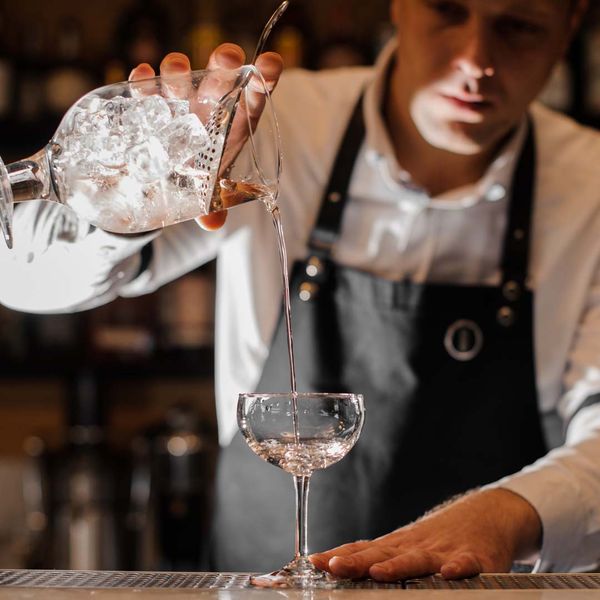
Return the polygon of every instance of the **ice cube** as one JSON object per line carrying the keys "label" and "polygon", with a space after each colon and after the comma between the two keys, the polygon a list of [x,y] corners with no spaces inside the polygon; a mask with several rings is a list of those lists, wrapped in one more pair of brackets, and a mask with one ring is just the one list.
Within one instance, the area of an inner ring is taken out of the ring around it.
{"label": "ice cube", "polygon": [[88,179],[76,179],[72,180],[66,203],[89,221],[100,227],[109,231],[124,233],[145,229],[150,218],[148,209],[155,207],[157,203],[151,203],[145,206],[144,188],[142,184],[132,177],[122,176],[115,181],[113,186],[107,187],[96,181]]}
{"label": "ice cube", "polygon": [[209,201],[212,195],[214,184],[214,178],[212,174],[206,171],[187,166],[176,167],[169,175],[168,182],[169,195],[175,199],[169,203],[173,214],[177,214],[176,220],[182,220],[184,213],[186,218],[190,218],[201,214],[206,214]]}
{"label": "ice cube", "polygon": [[91,149],[95,155],[96,161],[104,166],[112,168],[121,168],[125,166],[126,160],[127,143],[123,136],[107,132],[107,135],[95,135],[92,141],[92,145]]}
{"label": "ice cube", "polygon": [[159,136],[167,150],[172,166],[181,165],[198,153],[208,145],[210,140],[207,131],[197,115],[189,113],[173,120],[159,132]]}
{"label": "ice cube", "polygon": [[126,153],[127,166],[129,173],[141,182],[149,182],[163,177],[169,171],[169,156],[158,138],[154,136],[150,136],[147,140],[128,149]]}
{"label": "ice cube", "polygon": [[124,115],[126,115],[135,104],[135,100],[131,98],[126,98],[122,96],[116,96],[113,98],[106,101],[104,105],[96,114],[99,116],[105,116],[109,128],[114,132],[122,132],[124,125]]}
{"label": "ice cube", "polygon": [[168,222],[168,197],[163,191],[163,181],[159,180],[150,183],[143,186],[141,202],[136,206],[136,224],[137,230],[150,230],[159,228],[165,226]]}
{"label": "ice cube", "polygon": [[175,98],[165,98],[166,102],[171,110],[172,117],[175,118],[182,117],[190,112],[190,105],[188,100],[186,100]]}
{"label": "ice cube", "polygon": [[142,105],[146,115],[147,123],[156,131],[157,131],[168,125],[172,118],[172,112],[169,103],[162,97],[157,95],[153,95],[142,98]]}
{"label": "ice cube", "polygon": [[87,96],[78,103],[78,107],[79,106],[89,114],[98,112],[102,110],[106,104],[107,100],[98,96]]}
{"label": "ice cube", "polygon": [[107,188],[90,179],[72,180],[66,204],[76,211],[78,215],[82,215],[85,219],[98,226],[109,231],[126,232],[130,230],[130,225],[133,220],[133,213],[131,207],[131,198],[121,192],[118,185]]}

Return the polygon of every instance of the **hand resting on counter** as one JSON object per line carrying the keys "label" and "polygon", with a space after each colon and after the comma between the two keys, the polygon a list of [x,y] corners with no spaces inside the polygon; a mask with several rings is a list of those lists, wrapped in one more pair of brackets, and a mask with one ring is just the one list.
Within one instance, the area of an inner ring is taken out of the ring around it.
{"label": "hand resting on counter", "polygon": [[468,577],[484,572],[508,572],[513,561],[531,554],[540,547],[542,530],[540,519],[533,507],[522,497],[508,490],[500,488],[472,492],[439,507],[412,523],[373,540],[349,543],[325,552],[312,555],[311,560],[316,566],[341,577],[360,578],[368,577],[386,582],[438,573],[448,579]]}

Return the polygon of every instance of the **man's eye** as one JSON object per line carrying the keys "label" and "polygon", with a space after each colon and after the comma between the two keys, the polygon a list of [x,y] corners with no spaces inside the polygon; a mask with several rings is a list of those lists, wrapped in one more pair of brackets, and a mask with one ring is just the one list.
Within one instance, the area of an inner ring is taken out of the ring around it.
{"label": "man's eye", "polygon": [[466,7],[460,3],[449,0],[439,0],[430,3],[430,7],[439,15],[447,21],[451,23],[457,23],[462,21],[468,17],[468,11]]}
{"label": "man's eye", "polygon": [[529,36],[533,37],[543,33],[543,27],[536,23],[518,18],[507,17],[498,21],[498,30],[500,34],[507,35],[527,37]]}

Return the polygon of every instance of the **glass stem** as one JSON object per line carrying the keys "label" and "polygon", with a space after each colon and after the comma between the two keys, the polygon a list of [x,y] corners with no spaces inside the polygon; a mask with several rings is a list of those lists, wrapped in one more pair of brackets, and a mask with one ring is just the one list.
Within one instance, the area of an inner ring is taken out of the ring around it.
{"label": "glass stem", "polygon": [[52,192],[50,169],[47,153],[45,149],[27,159],[6,165],[0,157],[0,229],[8,247],[12,249],[13,243],[12,223],[13,217],[13,203],[22,201],[36,199],[59,200]]}
{"label": "glass stem", "polygon": [[53,193],[53,187],[51,182],[50,169],[46,150],[42,150],[28,159],[12,163],[6,166],[8,176],[15,202],[39,199],[59,201]]}
{"label": "glass stem", "polygon": [[294,483],[296,495],[296,526],[295,549],[295,559],[302,559],[308,557],[307,535],[308,497],[310,476],[294,476]]}

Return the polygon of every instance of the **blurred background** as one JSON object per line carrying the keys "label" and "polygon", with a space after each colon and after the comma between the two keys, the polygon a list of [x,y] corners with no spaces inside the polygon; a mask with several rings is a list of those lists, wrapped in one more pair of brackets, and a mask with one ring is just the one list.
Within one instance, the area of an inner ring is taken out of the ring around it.
{"label": "blurred background", "polygon": [[[110,305],[80,314],[40,316],[14,312],[0,306],[0,534],[0,568],[163,569],[205,569],[212,480],[217,446],[212,374],[213,362],[214,264],[209,264],[146,297],[117,300]],[[261,28],[278,3],[274,0],[111,0],[83,3],[66,0],[0,0],[0,154],[7,163],[31,155],[49,140],[64,113],[75,100],[94,87],[126,79],[132,66],[145,61],[157,68],[163,54],[175,50],[188,53],[195,68],[203,67],[211,50],[221,41],[237,41],[251,56]],[[270,47],[283,54],[287,67],[331,68],[370,63],[393,32],[388,23],[388,0],[295,0],[271,37]],[[594,9],[541,99],[591,126],[600,126],[600,11]]]}

